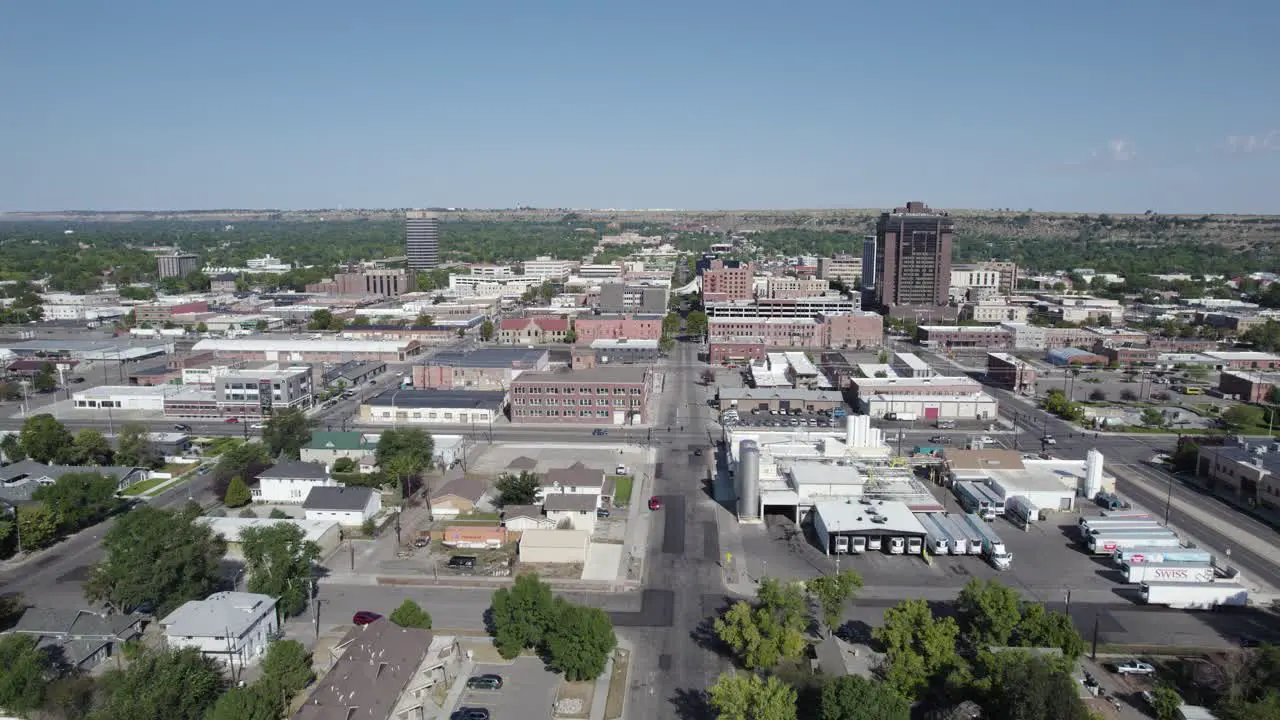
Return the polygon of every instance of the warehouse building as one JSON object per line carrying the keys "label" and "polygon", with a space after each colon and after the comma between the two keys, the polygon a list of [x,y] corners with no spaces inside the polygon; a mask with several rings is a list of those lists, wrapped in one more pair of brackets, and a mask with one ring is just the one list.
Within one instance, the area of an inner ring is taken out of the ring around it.
{"label": "warehouse building", "polygon": [[998,417],[998,401],[992,396],[984,392],[949,394],[906,394],[902,393],[858,395],[858,413],[875,417],[883,417],[893,414],[913,414],[917,417],[926,420],[946,419],[963,420],[967,419],[986,420]]}
{"label": "warehouse building", "polygon": [[1100,492],[1115,492],[1115,478],[1103,472],[1104,457],[1095,450],[1090,450],[1085,460],[1043,458],[1038,455],[1009,450],[991,449],[978,450],[948,449],[943,454],[949,482],[979,482],[987,485],[999,496],[1006,499],[1016,496],[1027,498],[1040,510],[1069,511],[1074,509],[1079,498],[1093,498]]}
{"label": "warehouse building", "polygon": [[814,533],[818,546],[827,554],[842,554],[848,552],[874,551],[878,546],[881,551],[896,554],[921,554],[925,535],[923,527],[911,509],[905,503],[883,500],[843,501],[816,503],[812,514]]}
{"label": "warehouse building", "polygon": [[394,389],[366,399],[360,408],[361,422],[400,424],[439,424],[487,426],[501,417],[506,406],[506,393],[499,391],[420,390],[413,389]]}
{"label": "warehouse building", "polygon": [[734,407],[741,413],[753,410],[768,411],[792,411],[799,410],[807,412],[830,411],[844,407],[843,397],[838,391],[832,391],[785,388],[735,388],[726,387],[720,388],[717,398],[718,407],[722,412]]}
{"label": "warehouse building", "polygon": [[215,352],[221,357],[231,357],[272,362],[305,362],[309,363],[362,361],[406,362],[422,354],[424,347],[418,341],[334,339],[303,339],[254,337],[250,338],[207,339],[201,340],[192,347],[193,352]]}
{"label": "warehouse building", "polygon": [[550,368],[549,351],[541,349],[517,348],[484,348],[468,351],[448,351],[438,352],[420,365],[415,365],[412,370],[413,386],[417,389],[444,389],[497,391],[506,390],[521,373],[528,371],[546,371]]}

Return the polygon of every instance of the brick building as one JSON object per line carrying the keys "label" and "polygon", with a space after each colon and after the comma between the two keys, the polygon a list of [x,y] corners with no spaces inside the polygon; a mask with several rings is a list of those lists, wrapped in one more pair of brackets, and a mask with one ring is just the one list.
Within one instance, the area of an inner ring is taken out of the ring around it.
{"label": "brick building", "polygon": [[511,389],[511,419],[513,423],[568,423],[602,425],[647,424],[649,420],[647,407],[652,384],[652,374],[647,368],[618,366],[578,370],[566,372],[525,372],[513,381]]}
{"label": "brick building", "polygon": [[982,326],[934,326],[926,325],[917,327],[917,341],[926,347],[946,349],[961,347],[1000,349],[1012,349],[1014,334],[1005,328]]}
{"label": "brick building", "polygon": [[663,315],[600,315],[579,317],[574,320],[573,326],[576,336],[576,345],[589,345],[596,340],[605,339],[658,340],[661,336]]}
{"label": "brick building", "polygon": [[549,352],[545,350],[522,348],[484,348],[470,351],[447,351],[437,353],[421,365],[415,365],[412,370],[413,387],[417,389],[502,390],[508,389],[520,374],[529,371],[540,372],[549,370]]}
{"label": "brick building", "polygon": [[555,317],[532,317],[526,318],[503,319],[499,325],[497,339],[500,344],[540,344],[563,343],[570,327],[568,319]]}
{"label": "brick building", "polygon": [[992,385],[1008,390],[1021,393],[1034,394],[1037,377],[1036,367],[1007,353],[997,352],[987,353],[987,379]]}
{"label": "brick building", "polygon": [[803,279],[783,276],[785,277],[770,277],[766,279],[763,297],[771,299],[790,299],[823,296],[830,288],[830,284],[827,280],[817,279]]}
{"label": "brick building", "polygon": [[1271,392],[1280,382],[1280,374],[1274,373],[1261,373],[1229,370],[1220,373],[1218,390],[1225,395],[1238,397],[1242,402],[1253,403],[1265,403],[1270,401]]}
{"label": "brick building", "polygon": [[172,321],[174,315],[189,313],[202,313],[210,311],[208,301],[194,301],[180,304],[168,304],[154,303],[135,306],[133,311],[135,315],[135,325],[141,326],[143,323],[156,324]]}
{"label": "brick building", "polygon": [[755,263],[744,263],[736,267],[727,266],[721,259],[712,259],[702,274],[702,289],[704,302],[719,302],[752,299],[755,270]]}
{"label": "brick building", "polygon": [[395,269],[370,269],[336,274],[330,279],[306,285],[305,290],[309,293],[350,296],[397,296],[417,289],[413,284],[413,279],[404,268]]}

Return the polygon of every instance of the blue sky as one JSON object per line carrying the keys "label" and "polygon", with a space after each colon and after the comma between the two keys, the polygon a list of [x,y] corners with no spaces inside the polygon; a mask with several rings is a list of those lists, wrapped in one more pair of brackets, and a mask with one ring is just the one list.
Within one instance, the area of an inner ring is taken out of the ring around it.
{"label": "blue sky", "polygon": [[937,207],[1127,212],[1280,212],[1280,44],[1274,40],[1280,3],[1185,0],[1018,2],[593,2],[293,1],[212,3],[70,0],[0,3],[0,210],[467,206],[471,207],[724,208],[886,207],[917,198]]}

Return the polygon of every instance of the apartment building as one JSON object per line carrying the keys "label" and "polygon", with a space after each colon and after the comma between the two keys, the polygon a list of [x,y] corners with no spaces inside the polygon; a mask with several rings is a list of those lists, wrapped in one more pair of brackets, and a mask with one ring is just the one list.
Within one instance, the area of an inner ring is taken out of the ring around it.
{"label": "apartment building", "polygon": [[648,406],[649,394],[652,388],[652,373],[645,367],[611,366],[565,372],[527,372],[516,378],[511,387],[511,419],[513,423],[572,423],[604,425],[645,424],[649,423]]}
{"label": "apartment building", "polygon": [[755,267],[754,263],[743,263],[735,267],[730,266],[720,259],[712,259],[702,274],[702,289],[704,302],[746,301],[753,299]]}
{"label": "apartment building", "polygon": [[540,256],[535,259],[526,261],[522,265],[523,273],[526,277],[537,278],[543,281],[548,281],[559,283],[567,281],[571,274],[576,263],[572,261],[555,259],[548,256]]}

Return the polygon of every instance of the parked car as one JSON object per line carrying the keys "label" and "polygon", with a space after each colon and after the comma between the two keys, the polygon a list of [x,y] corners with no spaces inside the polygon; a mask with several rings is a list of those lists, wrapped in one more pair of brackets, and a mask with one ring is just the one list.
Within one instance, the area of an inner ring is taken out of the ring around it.
{"label": "parked car", "polygon": [[1132,659],[1116,663],[1115,670],[1118,674],[1127,675],[1150,675],[1155,673],[1155,667],[1147,663],[1142,662],[1135,659]]}
{"label": "parked car", "polygon": [[609,518],[611,514],[610,510],[606,508],[597,508],[597,518],[603,519],[604,518]]}
{"label": "parked car", "polygon": [[177,424],[173,426],[175,430],[183,432],[190,432],[192,429],[190,425],[184,424]]}
{"label": "parked car", "polygon": [[414,539],[412,543],[413,547],[418,548],[424,548],[430,546],[430,538],[425,536],[419,536]]}
{"label": "parked car", "polygon": [[491,716],[488,710],[483,708],[462,708],[451,717],[460,720],[490,720]]}
{"label": "parked car", "polygon": [[353,615],[352,622],[357,625],[367,625],[376,621],[382,618],[381,614],[370,611],[358,611]]}
{"label": "parked car", "polygon": [[449,569],[461,571],[474,571],[478,559],[474,556],[462,556],[456,555],[450,557],[446,565]]}
{"label": "parked car", "polygon": [[656,511],[662,509],[662,502],[661,498],[657,496],[654,496],[649,499],[648,508],[652,511]]}
{"label": "parked car", "polygon": [[604,436],[608,435],[608,431],[604,429],[600,428],[595,428],[592,433],[593,436]]}
{"label": "parked car", "polygon": [[701,448],[695,448],[694,453],[695,456],[702,456],[703,452]]}
{"label": "parked car", "polygon": [[485,674],[470,677],[466,684],[469,689],[494,690],[502,689],[504,683],[502,677],[496,674]]}
{"label": "parked car", "polygon": [[235,417],[230,417],[225,419],[224,423],[238,423],[239,419]]}
{"label": "parked car", "polygon": [[264,429],[266,424],[258,423],[256,424],[251,425],[251,429],[258,430]]}

